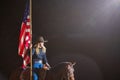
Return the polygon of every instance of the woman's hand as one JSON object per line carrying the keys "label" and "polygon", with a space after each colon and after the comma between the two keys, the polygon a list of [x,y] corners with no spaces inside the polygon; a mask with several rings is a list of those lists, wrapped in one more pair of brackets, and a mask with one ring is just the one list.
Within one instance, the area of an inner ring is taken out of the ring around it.
{"label": "woman's hand", "polygon": [[32,48],[32,44],[31,43],[29,48],[31,49]]}
{"label": "woman's hand", "polygon": [[47,66],[46,67],[46,63],[43,67],[43,69],[47,70],[51,69]]}
{"label": "woman's hand", "polygon": [[49,64],[47,62],[46,65],[49,69],[51,68]]}

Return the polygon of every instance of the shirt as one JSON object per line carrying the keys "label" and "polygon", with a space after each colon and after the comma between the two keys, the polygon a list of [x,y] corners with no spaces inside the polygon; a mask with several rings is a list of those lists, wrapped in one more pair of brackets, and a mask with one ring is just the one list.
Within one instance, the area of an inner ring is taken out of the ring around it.
{"label": "shirt", "polygon": [[40,61],[40,59],[43,63],[44,64],[48,63],[46,56],[46,53],[42,51],[41,47],[39,53],[36,53],[35,47],[34,49],[33,47],[32,53],[32,57],[33,63],[37,61]]}

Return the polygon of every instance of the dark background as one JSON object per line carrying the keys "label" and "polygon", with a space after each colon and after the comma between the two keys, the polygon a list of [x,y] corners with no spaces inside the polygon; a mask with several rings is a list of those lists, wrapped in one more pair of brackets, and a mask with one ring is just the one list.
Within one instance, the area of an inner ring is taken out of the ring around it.
{"label": "dark background", "polygon": [[[32,15],[33,21],[33,43],[39,35],[41,35],[46,39],[49,41],[45,44],[47,48],[47,55],[49,63],[52,66],[60,62],[67,61],[76,61],[76,65],[74,66],[75,70],[75,76],[76,80],[120,80],[120,25],[120,1],[118,0],[33,0],[33,17]],[[22,64],[22,59],[18,54],[18,43],[19,35],[21,24],[23,18],[26,2],[26,0],[2,0],[1,3],[0,34],[0,40],[1,44],[0,49],[0,80],[8,80],[9,76],[11,72]]]}

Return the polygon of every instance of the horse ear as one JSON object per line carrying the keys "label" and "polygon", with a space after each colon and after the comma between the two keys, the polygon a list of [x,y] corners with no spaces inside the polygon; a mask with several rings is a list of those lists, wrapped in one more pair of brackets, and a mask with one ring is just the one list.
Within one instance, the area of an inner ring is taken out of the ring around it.
{"label": "horse ear", "polygon": [[77,62],[72,62],[73,67],[76,63]]}

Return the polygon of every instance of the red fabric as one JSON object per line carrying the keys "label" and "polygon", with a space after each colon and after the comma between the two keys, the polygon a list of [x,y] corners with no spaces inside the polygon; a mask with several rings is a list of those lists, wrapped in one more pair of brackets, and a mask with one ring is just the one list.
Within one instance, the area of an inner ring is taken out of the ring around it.
{"label": "red fabric", "polygon": [[29,46],[31,39],[30,26],[30,19],[29,14],[29,10],[26,10],[24,17],[24,21],[23,19],[20,32],[19,40],[18,53],[23,59],[23,63],[22,67],[25,68],[26,68],[26,67],[30,62],[30,56],[27,54],[29,54],[28,51],[30,44]]}

